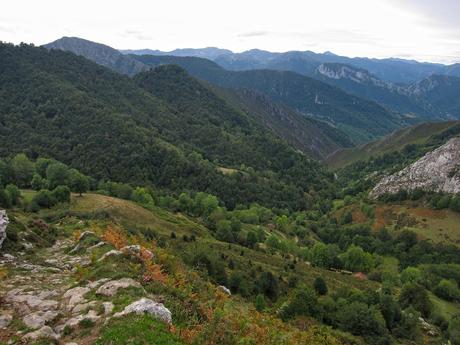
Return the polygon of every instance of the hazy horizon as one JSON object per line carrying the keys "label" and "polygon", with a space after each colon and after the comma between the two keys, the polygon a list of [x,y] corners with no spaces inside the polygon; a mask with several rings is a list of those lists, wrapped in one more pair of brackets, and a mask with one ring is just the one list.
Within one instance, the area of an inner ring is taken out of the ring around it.
{"label": "hazy horizon", "polygon": [[254,1],[249,3],[239,0],[229,3],[207,0],[192,1],[172,0],[167,3],[152,3],[145,0],[136,0],[131,2],[111,1],[109,7],[105,1],[93,3],[88,0],[83,0],[77,3],[65,3],[52,0],[33,2],[19,0],[4,4],[4,10],[0,16],[0,40],[15,43],[25,42],[40,45],[53,41],[63,36],[74,36],[105,44],[118,49],[148,49],[166,51],[188,48],[217,47],[237,52],[258,49],[275,52],[296,51],[331,52],[340,56],[379,58],[397,58],[448,64],[460,62],[460,22],[456,19],[460,10],[460,2],[453,0],[430,1],[426,0],[381,0],[377,1],[351,0],[346,2],[337,0],[307,1],[286,0],[281,4],[276,1]]}

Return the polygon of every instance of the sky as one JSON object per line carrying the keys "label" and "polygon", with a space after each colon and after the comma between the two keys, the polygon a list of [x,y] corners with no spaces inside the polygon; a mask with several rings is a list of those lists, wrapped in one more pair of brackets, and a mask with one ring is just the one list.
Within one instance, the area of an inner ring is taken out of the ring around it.
{"label": "sky", "polygon": [[177,48],[199,48],[211,46],[229,49],[238,52],[255,48],[278,52],[294,50],[321,52],[328,51],[344,56],[393,57],[443,63],[460,62],[460,0],[256,0],[129,0],[80,0],[76,1],[54,0],[0,0],[0,41],[17,43],[24,42],[39,45],[53,41],[63,36],[75,36],[106,44],[118,49],[158,49],[168,51]]}

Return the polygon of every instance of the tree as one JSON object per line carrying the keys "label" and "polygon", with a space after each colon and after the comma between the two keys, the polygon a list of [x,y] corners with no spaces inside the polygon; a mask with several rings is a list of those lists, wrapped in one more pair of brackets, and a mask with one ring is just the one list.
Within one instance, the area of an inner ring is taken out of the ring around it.
{"label": "tree", "polygon": [[413,306],[415,310],[419,311],[423,317],[428,317],[431,313],[433,307],[427,292],[423,286],[417,284],[409,283],[404,285],[400,294],[399,301],[402,308],[407,308]]}
{"label": "tree", "polygon": [[182,192],[179,196],[178,200],[179,204],[179,208],[181,210],[179,211],[191,213],[193,206],[193,201],[189,194],[184,192]]}
{"label": "tree", "polygon": [[255,307],[257,311],[262,312],[266,309],[267,305],[266,304],[265,298],[263,294],[259,294],[256,296],[255,303]]}
{"label": "tree", "polygon": [[247,298],[250,294],[250,290],[248,284],[248,277],[244,276],[242,272],[238,271],[234,271],[230,276],[228,284],[230,289],[233,293],[238,293],[242,296]]}
{"label": "tree", "polygon": [[72,169],[69,174],[70,186],[72,191],[78,193],[79,193],[80,196],[89,189],[89,181],[87,177],[76,170]]}
{"label": "tree", "polygon": [[271,272],[267,271],[263,271],[260,275],[256,283],[258,290],[266,296],[272,300],[276,300],[278,296],[279,290],[278,282]]}
{"label": "tree", "polygon": [[256,233],[252,231],[250,231],[247,233],[246,240],[246,246],[250,248],[254,248],[258,241],[258,239]]}
{"label": "tree", "polygon": [[4,189],[0,187],[0,206],[4,208],[8,208],[11,207],[12,202],[11,201],[10,195]]}
{"label": "tree", "polygon": [[40,175],[41,177],[45,177],[46,175],[46,171],[49,165],[56,162],[55,160],[46,158],[38,158],[35,163],[35,169],[36,173]]}
{"label": "tree", "polygon": [[25,154],[21,153],[12,158],[11,165],[14,174],[14,178],[18,186],[23,187],[27,187],[31,181],[34,170],[34,165],[28,158]]}
{"label": "tree", "polygon": [[56,200],[58,202],[70,202],[70,194],[71,196],[70,189],[66,186],[58,186],[52,191],[52,195]]}
{"label": "tree", "polygon": [[20,191],[17,186],[16,186],[12,184],[8,184],[5,188],[6,193],[8,193],[10,200],[12,205],[15,206],[19,205],[20,201],[21,194]]}
{"label": "tree", "polygon": [[132,200],[139,203],[143,205],[148,205],[152,206],[154,205],[154,201],[151,195],[146,189],[141,187],[136,187],[138,188],[135,188],[132,194]]}
{"label": "tree", "polygon": [[280,312],[280,316],[283,320],[287,320],[294,317],[298,315],[313,316],[317,313],[318,309],[317,303],[318,297],[313,289],[309,288],[302,287],[295,291],[293,296],[288,303],[283,305]]}
{"label": "tree", "polygon": [[33,190],[38,191],[42,189],[46,189],[48,188],[48,184],[46,179],[43,178],[40,174],[36,173],[34,173],[32,178],[31,183],[30,183]]}
{"label": "tree", "polygon": [[276,224],[277,228],[283,231],[285,231],[289,223],[289,219],[286,215],[282,215],[282,216],[277,217],[275,223],[276,221]]}
{"label": "tree", "polygon": [[460,345],[460,314],[455,314],[452,318],[449,323],[448,329],[449,335],[449,337],[453,345]]}
{"label": "tree", "polygon": [[422,275],[421,271],[417,268],[409,266],[401,272],[401,281],[403,284],[410,283],[417,283],[421,280],[422,276]]}
{"label": "tree", "polygon": [[321,277],[317,277],[314,282],[314,288],[316,292],[320,295],[324,295],[327,294],[328,290],[325,280]]}
{"label": "tree", "polygon": [[64,164],[59,162],[49,164],[46,170],[46,177],[49,183],[49,188],[53,189],[58,186],[61,185],[68,185],[69,171],[68,167]]}
{"label": "tree", "polygon": [[398,338],[404,338],[412,340],[416,340],[420,336],[420,332],[419,321],[420,313],[412,307],[410,307],[402,311],[401,315],[401,319],[391,332]]}
{"label": "tree", "polygon": [[328,246],[325,244],[321,242],[317,242],[312,248],[310,252],[310,259],[313,265],[321,267],[330,267],[332,260],[329,256],[328,250]]}
{"label": "tree", "polygon": [[234,238],[233,234],[231,230],[231,222],[228,220],[221,220],[217,222],[216,227],[216,237],[218,240],[231,243],[234,242]]}
{"label": "tree", "polygon": [[341,225],[342,223],[343,225],[352,223],[353,219],[352,211],[348,210],[343,215],[340,221]]}
{"label": "tree", "polygon": [[457,195],[451,199],[450,207],[453,211],[460,212],[460,195]]}
{"label": "tree", "polygon": [[51,192],[47,190],[41,190],[34,196],[31,202],[36,204],[40,207],[45,208],[49,208],[55,205],[56,204],[56,200],[52,193],[53,192]]}
{"label": "tree", "polygon": [[345,303],[341,308],[338,309],[337,316],[340,328],[350,332],[355,335],[368,336],[384,334],[385,321],[379,311],[373,307],[369,307],[367,304],[360,302]]}
{"label": "tree", "polygon": [[345,268],[351,271],[357,271],[368,272],[374,267],[375,263],[372,254],[365,252],[360,246],[351,245],[344,254],[341,254],[340,257],[343,263]]}
{"label": "tree", "polygon": [[382,294],[380,298],[380,308],[382,315],[385,320],[386,325],[389,330],[393,329],[400,320],[401,318],[401,312],[400,308],[398,304],[390,294]]}

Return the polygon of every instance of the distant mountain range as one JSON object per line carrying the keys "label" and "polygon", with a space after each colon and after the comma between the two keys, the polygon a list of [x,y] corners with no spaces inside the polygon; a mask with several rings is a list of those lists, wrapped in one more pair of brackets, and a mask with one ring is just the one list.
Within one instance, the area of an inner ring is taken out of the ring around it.
{"label": "distant mountain range", "polygon": [[[460,112],[457,101],[460,97],[460,90],[458,86],[460,74],[460,64],[446,65],[430,63],[421,63],[413,60],[391,59],[349,58],[328,52],[321,54],[310,52],[302,52],[294,51],[283,53],[275,53],[255,49],[240,53],[234,53],[228,50],[215,48],[205,48],[203,49],[180,49],[169,52],[153,51],[139,51],[133,50],[128,52],[135,55],[180,56],[202,57],[211,60],[227,70],[240,71],[258,69],[267,69],[283,71],[290,71],[315,78],[340,88],[359,97],[372,100],[391,110],[405,114],[412,114],[422,118],[433,119],[453,119],[460,118]],[[435,85],[425,97],[421,97],[417,90],[425,87],[422,85]]]}
{"label": "distant mountain range", "polygon": [[247,89],[266,97],[266,101],[275,102],[289,110],[291,114],[298,113],[329,125],[330,133],[340,131],[349,137],[342,143],[363,143],[375,139],[396,129],[420,122],[453,119],[460,119],[460,78],[454,76],[460,72],[458,65],[449,66],[398,59],[373,59],[340,57],[331,53],[318,54],[310,52],[273,53],[260,50],[252,50],[237,54],[228,50],[210,47],[202,49],[179,49],[169,52],[154,50],[133,50],[120,52],[108,46],[74,37],[65,37],[44,46],[50,49],[67,50],[83,56],[122,74],[132,75],[161,65],[172,64],[181,66],[194,76],[217,86],[237,90]]}
{"label": "distant mountain range", "polygon": [[380,59],[362,58],[358,57],[352,58],[336,55],[330,52],[316,53],[309,51],[292,51],[281,53],[277,53],[256,49],[249,50],[241,53],[234,53],[226,49],[212,48],[204,48],[202,49],[179,49],[168,52],[164,52],[156,50],[123,50],[122,53],[140,55],[160,55],[189,56],[206,58],[214,61],[226,69],[231,70],[266,69],[293,71],[308,76],[313,76],[317,68],[324,63],[336,63],[349,65],[366,70],[380,79],[397,83],[412,83],[434,74],[440,74],[460,77],[460,64],[446,65],[394,58]]}
{"label": "distant mountain range", "polygon": [[[228,71],[210,60],[196,57],[183,57],[159,55],[126,55],[127,62],[120,59],[119,52],[112,50],[113,58],[107,58],[108,47],[103,45],[76,38],[64,38],[44,46],[44,47],[71,51],[112,69],[120,73],[131,74],[119,67],[129,65],[135,60],[141,70],[168,64],[174,64],[183,67],[191,74],[196,77],[221,87],[236,89],[249,89],[265,95],[272,101],[279,102],[290,108],[295,112],[300,112],[307,116],[326,122],[347,134],[353,143],[362,143],[379,137],[395,129],[412,123],[413,119],[405,117],[388,110],[374,102],[351,95],[338,88],[316,79],[305,76],[295,72],[270,70]],[[115,62],[108,65],[110,61]],[[83,44],[86,48],[82,49]]]}

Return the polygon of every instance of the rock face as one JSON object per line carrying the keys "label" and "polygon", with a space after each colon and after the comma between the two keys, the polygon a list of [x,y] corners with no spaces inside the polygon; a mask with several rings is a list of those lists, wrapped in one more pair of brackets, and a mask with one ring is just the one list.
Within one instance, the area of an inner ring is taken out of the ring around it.
{"label": "rock face", "polygon": [[9,220],[5,210],[0,210],[0,249],[1,249],[3,241],[5,240],[6,236],[6,229],[9,222]]}
{"label": "rock face", "polygon": [[114,317],[121,317],[131,313],[141,314],[146,313],[150,314],[156,318],[161,320],[166,323],[171,324],[172,320],[172,316],[170,311],[161,303],[154,302],[152,299],[143,298],[125,307],[123,311],[118,313],[114,314]]}
{"label": "rock face", "polygon": [[446,144],[430,152],[420,159],[402,170],[381,180],[370,193],[370,196],[376,198],[384,194],[394,194],[401,190],[412,191],[416,189],[421,189],[427,191],[441,192],[453,194],[460,193],[460,137],[450,139]]}

